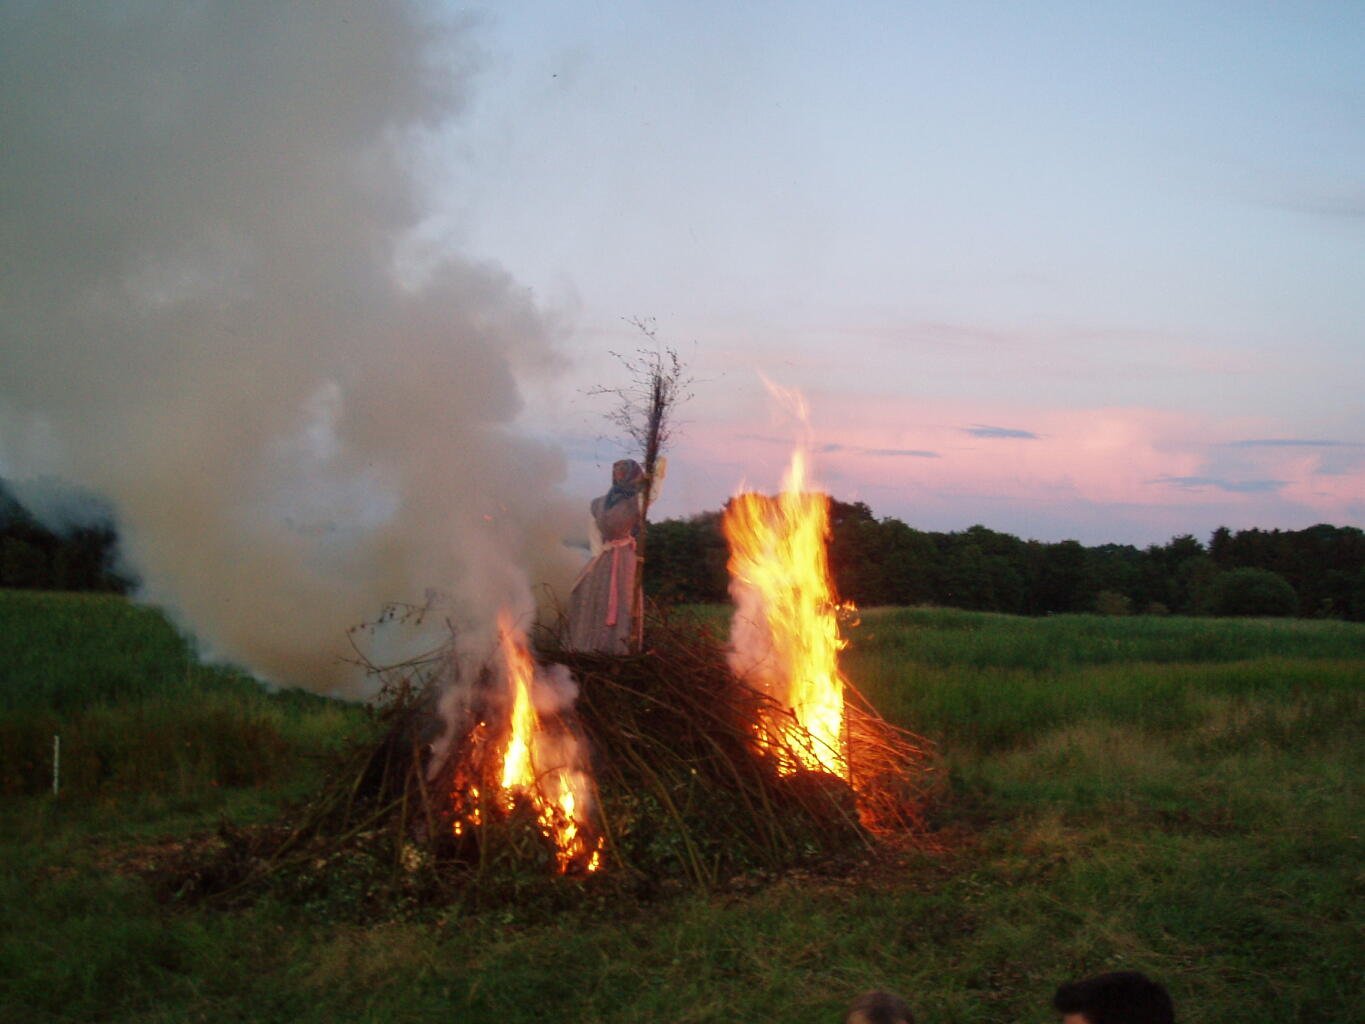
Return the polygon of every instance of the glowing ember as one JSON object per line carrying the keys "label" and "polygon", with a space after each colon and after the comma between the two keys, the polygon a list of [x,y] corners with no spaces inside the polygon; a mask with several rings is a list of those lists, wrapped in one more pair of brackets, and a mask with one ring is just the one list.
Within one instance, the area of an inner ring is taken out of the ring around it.
{"label": "glowing ember", "polygon": [[826,549],[829,530],[829,497],[807,490],[805,453],[796,450],[780,496],[773,498],[746,492],[733,497],[722,523],[730,548],[731,592],[737,604],[731,627],[731,667],[770,696],[791,714],[755,727],[760,747],[772,747],[766,736],[778,735],[797,758],[781,765],[785,774],[807,768],[849,778],[844,716],[844,681],[838,669],[837,654],[845,646],[837,622],[838,605],[830,579]]}
{"label": "glowing ember", "polygon": [[[590,784],[586,773],[577,767],[579,751],[576,741],[566,730],[549,731],[543,725],[533,703],[536,667],[524,635],[506,612],[499,617],[501,667],[508,685],[511,708],[506,739],[502,747],[497,802],[507,813],[515,809],[518,799],[528,800],[535,811],[543,834],[555,844],[557,866],[561,872],[576,868],[589,872],[597,870],[601,862],[601,838],[592,838],[585,813],[590,803]],[[456,815],[454,834],[461,835],[467,826],[480,824],[478,789],[470,785],[465,796],[457,795],[457,811],[466,806],[471,809]]]}

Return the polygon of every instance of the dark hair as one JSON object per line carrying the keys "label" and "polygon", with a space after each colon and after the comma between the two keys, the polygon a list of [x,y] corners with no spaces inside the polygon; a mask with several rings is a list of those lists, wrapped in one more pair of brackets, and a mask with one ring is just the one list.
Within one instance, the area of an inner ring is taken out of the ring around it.
{"label": "dark hair", "polygon": [[1096,976],[1061,986],[1053,997],[1053,1008],[1061,1014],[1076,1013],[1084,1015],[1091,1024],[1174,1024],[1175,1016],[1171,998],[1163,986],[1137,971],[1119,971]]}
{"label": "dark hair", "polygon": [[868,1024],[914,1024],[913,1015],[908,1005],[899,997],[886,991],[876,990],[861,995],[851,1006],[846,1017],[846,1021],[859,1013]]}

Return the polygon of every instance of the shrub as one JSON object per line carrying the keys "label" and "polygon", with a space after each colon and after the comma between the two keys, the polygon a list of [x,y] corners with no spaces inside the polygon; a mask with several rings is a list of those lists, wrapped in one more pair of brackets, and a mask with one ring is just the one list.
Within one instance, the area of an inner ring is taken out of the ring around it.
{"label": "shrub", "polygon": [[1110,590],[1103,590],[1097,593],[1095,600],[1095,611],[1101,615],[1114,616],[1123,616],[1131,613],[1131,601],[1126,595]]}
{"label": "shrub", "polygon": [[1208,587],[1206,600],[1209,613],[1218,616],[1255,616],[1278,617],[1295,615],[1298,610],[1298,596],[1286,579],[1273,571],[1250,567],[1235,569],[1222,573],[1212,580]]}

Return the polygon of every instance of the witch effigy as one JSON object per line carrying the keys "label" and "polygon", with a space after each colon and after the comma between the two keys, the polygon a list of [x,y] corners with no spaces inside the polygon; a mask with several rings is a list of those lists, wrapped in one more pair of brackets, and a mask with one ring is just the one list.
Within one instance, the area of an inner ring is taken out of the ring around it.
{"label": "witch effigy", "polygon": [[[636,542],[643,520],[642,502],[645,473],[640,464],[631,458],[613,463],[611,487],[606,494],[593,500],[590,506],[592,518],[590,537],[593,556],[575,582],[570,596],[568,645],[572,650],[610,654],[629,654],[635,616],[640,613],[640,604],[636,599]],[[655,474],[655,487],[662,477],[661,464]]]}

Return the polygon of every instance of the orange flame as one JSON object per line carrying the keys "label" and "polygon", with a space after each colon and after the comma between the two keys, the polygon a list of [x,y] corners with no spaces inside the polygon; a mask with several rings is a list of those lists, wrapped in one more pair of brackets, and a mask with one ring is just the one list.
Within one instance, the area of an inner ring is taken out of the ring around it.
{"label": "orange flame", "polygon": [[575,766],[578,755],[577,743],[568,732],[552,734],[543,728],[532,701],[536,667],[524,635],[506,611],[499,616],[500,649],[511,697],[511,709],[508,737],[503,751],[498,798],[504,809],[512,812],[519,797],[530,800],[543,833],[555,843],[557,868],[563,873],[576,865],[591,873],[601,864],[601,838],[591,839],[585,815],[590,802],[590,784],[586,773]]}
{"label": "orange flame", "polygon": [[508,739],[504,750],[500,786],[506,809],[512,810],[517,794],[536,788],[536,776],[531,761],[531,751],[538,728],[538,721],[531,698],[531,689],[534,677],[534,661],[506,614],[499,617],[499,643],[512,700]]}
{"label": "orange flame", "polygon": [[733,497],[722,523],[730,549],[731,592],[737,604],[731,627],[731,664],[737,673],[757,684],[791,715],[755,726],[760,748],[773,748],[766,736],[778,735],[796,758],[780,765],[784,774],[807,769],[849,778],[844,716],[844,680],[838,669],[838,653],[845,646],[837,620],[839,608],[828,569],[829,497],[807,489],[805,452],[796,449],[780,495],[774,498],[748,492]]}

